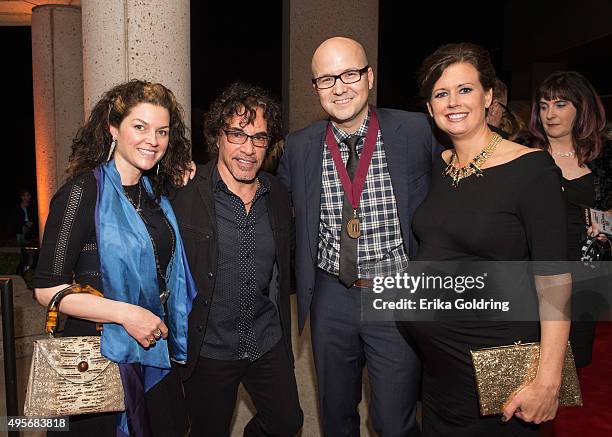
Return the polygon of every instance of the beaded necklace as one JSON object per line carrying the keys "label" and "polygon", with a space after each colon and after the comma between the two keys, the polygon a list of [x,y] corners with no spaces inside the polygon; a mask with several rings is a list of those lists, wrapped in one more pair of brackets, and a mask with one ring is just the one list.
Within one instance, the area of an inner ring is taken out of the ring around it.
{"label": "beaded necklace", "polygon": [[465,166],[458,168],[456,166],[458,159],[456,151],[453,151],[451,159],[444,171],[442,175],[449,176],[452,180],[452,186],[456,188],[461,180],[475,173],[479,177],[483,176],[483,172],[481,168],[482,164],[486,161],[497,146],[503,139],[500,135],[493,133],[491,139],[485,148],[477,155],[472,159],[470,163]]}

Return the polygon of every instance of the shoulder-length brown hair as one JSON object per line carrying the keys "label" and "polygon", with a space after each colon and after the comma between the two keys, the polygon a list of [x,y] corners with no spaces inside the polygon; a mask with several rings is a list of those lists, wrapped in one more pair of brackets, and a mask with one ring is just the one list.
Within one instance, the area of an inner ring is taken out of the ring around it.
{"label": "shoulder-length brown hair", "polygon": [[95,104],[85,125],[77,132],[72,144],[72,150],[67,171],[69,178],[93,169],[106,161],[109,154],[112,137],[109,130],[109,126],[119,127],[121,123],[134,107],[141,103],[148,103],[160,106],[167,109],[170,115],[169,138],[168,148],[159,163],[159,173],[156,167],[146,172],[152,182],[155,198],[167,194],[170,187],[182,185],[182,177],[191,160],[191,144],[187,136],[187,131],[184,120],[184,112],[174,95],[168,88],[158,83],[152,83],[140,80],[133,80],[116,86],[104,94],[102,98]]}
{"label": "shoulder-length brown hair", "polygon": [[539,106],[540,99],[551,100],[560,99],[570,101],[576,109],[576,116],[572,132],[573,145],[580,165],[592,161],[601,155],[603,147],[603,139],[606,123],[605,111],[602,102],[590,82],[580,73],[572,71],[554,73],[545,79],[533,95],[529,130],[535,138],[535,146],[546,150],[550,146],[549,141],[541,122]]}
{"label": "shoulder-length brown hair", "polygon": [[478,72],[480,83],[485,91],[492,89],[495,85],[496,75],[489,53],[486,49],[474,44],[466,42],[448,44],[441,46],[424,60],[418,72],[418,83],[421,97],[427,101],[430,100],[432,91],[436,82],[441,76],[445,69],[454,64],[467,62],[472,65]]}

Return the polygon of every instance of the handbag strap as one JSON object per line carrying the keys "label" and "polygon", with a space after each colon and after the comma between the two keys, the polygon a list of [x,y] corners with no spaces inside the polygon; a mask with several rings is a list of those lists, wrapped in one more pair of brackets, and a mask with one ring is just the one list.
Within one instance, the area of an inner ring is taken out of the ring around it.
{"label": "handbag strap", "polygon": [[100,297],[104,297],[101,292],[89,285],[74,284],[61,290],[52,297],[48,305],[47,310],[45,326],[45,332],[51,336],[54,336],[58,324],[59,306],[60,301],[66,296],[72,294],[84,293],[94,295]]}

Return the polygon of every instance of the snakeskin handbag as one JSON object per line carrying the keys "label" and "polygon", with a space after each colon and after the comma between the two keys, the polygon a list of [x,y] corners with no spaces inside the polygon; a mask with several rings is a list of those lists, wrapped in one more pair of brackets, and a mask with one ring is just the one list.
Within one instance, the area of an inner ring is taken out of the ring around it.
{"label": "snakeskin handbag", "polygon": [[45,330],[51,338],[35,341],[24,409],[25,417],[40,416],[50,417],[121,411],[124,411],[124,395],[118,365],[100,354],[100,336],[53,337],[57,327],[59,302],[66,295],[77,293],[85,293],[102,296],[100,292],[90,286],[73,285],[57,293],[48,304]]}

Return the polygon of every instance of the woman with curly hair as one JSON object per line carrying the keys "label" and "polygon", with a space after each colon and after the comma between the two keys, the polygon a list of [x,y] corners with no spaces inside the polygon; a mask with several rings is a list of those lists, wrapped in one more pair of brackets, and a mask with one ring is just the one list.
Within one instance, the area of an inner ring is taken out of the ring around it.
{"label": "woman with curly hair", "polygon": [[187,319],[195,293],[174,214],[165,196],[171,187],[181,185],[183,175],[190,165],[190,146],[181,108],[172,92],[161,84],[133,80],[113,88],[95,105],[87,122],[74,138],[68,169],[69,178],[52,199],[35,279],[36,299],[45,306],[56,293],[80,285],[88,285],[102,292],[104,297],[87,294],[68,294],[61,302],[60,311],[68,315],[63,335],[97,335],[96,323],[103,323],[101,353],[119,365],[125,395],[126,413],[118,416],[114,413],[74,416],[70,418],[70,435],[105,436],[123,435],[162,436],[183,436],[188,430],[181,385],[171,362],[184,362],[186,358]]}
{"label": "woman with curly hair", "polygon": [[[609,150],[605,150],[604,134],[606,127],[606,119],[603,104],[590,82],[579,72],[568,71],[554,73],[545,79],[534,94],[529,129],[534,138],[534,146],[549,152],[562,173],[563,193],[567,207],[567,255],[569,261],[581,261],[581,242],[588,236],[583,216],[583,207],[587,206],[602,210],[612,210],[612,167]],[[600,306],[593,297],[606,286],[603,280],[593,280],[591,270],[577,262],[573,263],[572,322],[570,338],[577,367],[583,367],[590,364],[595,330],[596,309]],[[593,228],[587,231],[594,237]]]}

